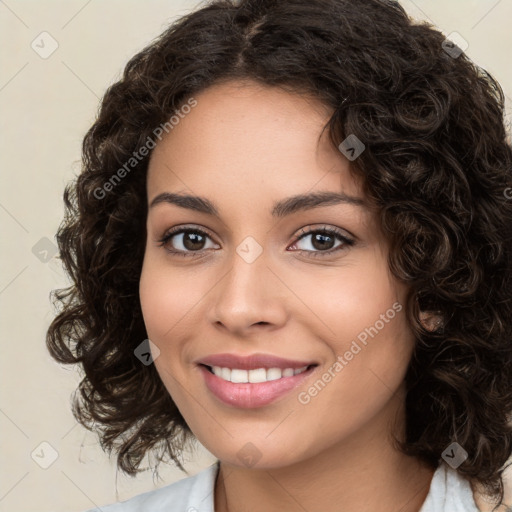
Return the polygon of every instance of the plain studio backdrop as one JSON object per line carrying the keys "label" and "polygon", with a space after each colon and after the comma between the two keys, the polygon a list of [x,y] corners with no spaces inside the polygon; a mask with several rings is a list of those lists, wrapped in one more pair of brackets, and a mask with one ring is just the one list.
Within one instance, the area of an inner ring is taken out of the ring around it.
{"label": "plain studio backdrop", "polygon": [[[48,297],[50,290],[67,286],[68,282],[58,264],[54,236],[63,215],[62,193],[65,185],[78,171],[82,138],[94,120],[100,99],[109,85],[118,79],[126,62],[167,27],[176,18],[195,9],[200,3],[186,0],[153,0],[149,1],[93,0],[9,0],[0,2],[0,37],[2,48],[2,62],[0,71],[1,147],[0,223],[2,231],[0,280],[1,364],[0,426],[2,439],[2,462],[0,485],[0,512],[76,512],[127,498],[170,483],[187,476],[174,466],[160,467],[161,480],[154,480],[151,470],[132,479],[116,471],[114,463],[100,449],[96,437],[76,423],[70,409],[70,397],[80,378],[76,370],[56,364],[45,350],[45,333],[54,313]],[[512,118],[512,69],[510,65],[512,0],[400,0],[413,18],[432,21],[446,36],[456,31],[468,42],[467,55],[496,78],[507,95],[507,125]],[[200,445],[188,457],[187,468],[192,475],[209,465],[216,459]]]}

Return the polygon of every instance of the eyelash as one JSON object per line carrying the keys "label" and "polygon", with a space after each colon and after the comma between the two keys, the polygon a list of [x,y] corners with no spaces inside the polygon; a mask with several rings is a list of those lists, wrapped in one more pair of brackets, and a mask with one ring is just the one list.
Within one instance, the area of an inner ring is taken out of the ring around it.
{"label": "eyelash", "polygon": [[[312,251],[299,249],[296,251],[303,253],[307,253],[307,257],[316,257],[327,254],[331,255],[346,248],[354,245],[355,241],[347,237],[339,230],[332,228],[314,228],[310,229],[304,228],[292,244],[294,245],[307,236],[313,234],[326,234],[340,239],[343,243],[337,247],[324,251]],[[202,257],[198,254],[205,250],[195,251],[186,251],[170,249],[165,246],[175,235],[189,233],[199,234],[208,238],[212,238],[207,232],[199,228],[193,227],[176,227],[168,231],[161,239],[157,240],[159,246],[164,247],[166,251],[174,255],[180,255],[186,257]]]}

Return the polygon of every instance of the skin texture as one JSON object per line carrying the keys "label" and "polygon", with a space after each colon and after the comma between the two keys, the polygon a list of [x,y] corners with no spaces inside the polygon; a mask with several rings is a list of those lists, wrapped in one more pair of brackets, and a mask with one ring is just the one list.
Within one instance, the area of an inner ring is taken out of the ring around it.
{"label": "skin texture", "polygon": [[[403,426],[404,378],[414,342],[402,308],[307,405],[299,402],[298,394],[306,390],[346,352],[357,335],[374,324],[396,302],[403,304],[407,289],[390,275],[387,263],[388,246],[371,209],[351,204],[324,206],[296,213],[279,220],[270,215],[274,202],[296,194],[325,191],[341,192],[363,199],[360,188],[349,172],[349,161],[319,135],[330,114],[317,100],[248,82],[216,85],[195,96],[198,105],[156,146],[149,165],[147,184],[148,203],[161,192],[184,193],[206,197],[217,205],[221,219],[161,202],[148,210],[147,243],[140,283],[140,298],[148,336],[160,351],[154,365],[178,408],[199,441],[222,462],[215,490],[215,511],[307,510],[311,512],[343,510],[418,511],[428,491],[433,471],[393,448],[391,433],[401,434]],[[286,358],[318,362],[319,366],[306,382],[268,406],[252,409],[239,409],[222,403],[208,391],[195,360],[203,356],[227,352],[243,355],[266,353]],[[162,247],[158,241],[174,226],[198,227],[210,234],[196,258],[170,254],[165,248],[187,251],[180,233]],[[302,228],[337,228],[355,243],[329,255],[314,247],[311,235],[299,240]],[[248,264],[235,250],[250,235],[264,250],[254,262]],[[239,456],[250,441],[256,447],[260,460],[248,468]]]}

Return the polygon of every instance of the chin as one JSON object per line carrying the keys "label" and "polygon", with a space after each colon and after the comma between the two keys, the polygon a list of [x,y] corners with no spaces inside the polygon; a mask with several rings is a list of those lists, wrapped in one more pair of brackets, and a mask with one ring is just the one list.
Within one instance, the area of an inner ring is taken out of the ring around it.
{"label": "chin", "polygon": [[[239,468],[256,469],[264,470],[284,468],[304,461],[309,456],[305,453],[290,453],[289,446],[284,446],[280,440],[276,439],[277,445],[269,443],[263,435],[261,441],[232,441],[228,447],[224,450],[217,445],[214,450],[211,450],[205,445],[209,451],[223,463],[232,466]],[[233,446],[240,445],[239,450],[233,451]]]}

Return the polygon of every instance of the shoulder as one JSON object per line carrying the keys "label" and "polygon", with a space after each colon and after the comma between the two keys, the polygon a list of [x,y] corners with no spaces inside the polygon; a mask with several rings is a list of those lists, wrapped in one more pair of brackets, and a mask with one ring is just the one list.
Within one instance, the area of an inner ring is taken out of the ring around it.
{"label": "shoulder", "polygon": [[420,512],[481,512],[476,504],[470,482],[462,476],[454,469],[442,462],[434,473],[430,487],[429,492]]}
{"label": "shoulder", "polygon": [[218,468],[218,461],[195,475],[183,479],[156,490],[143,493],[125,501],[90,509],[85,512],[167,512],[171,510],[181,510],[185,512],[214,512],[213,504],[214,500],[213,494]]}

